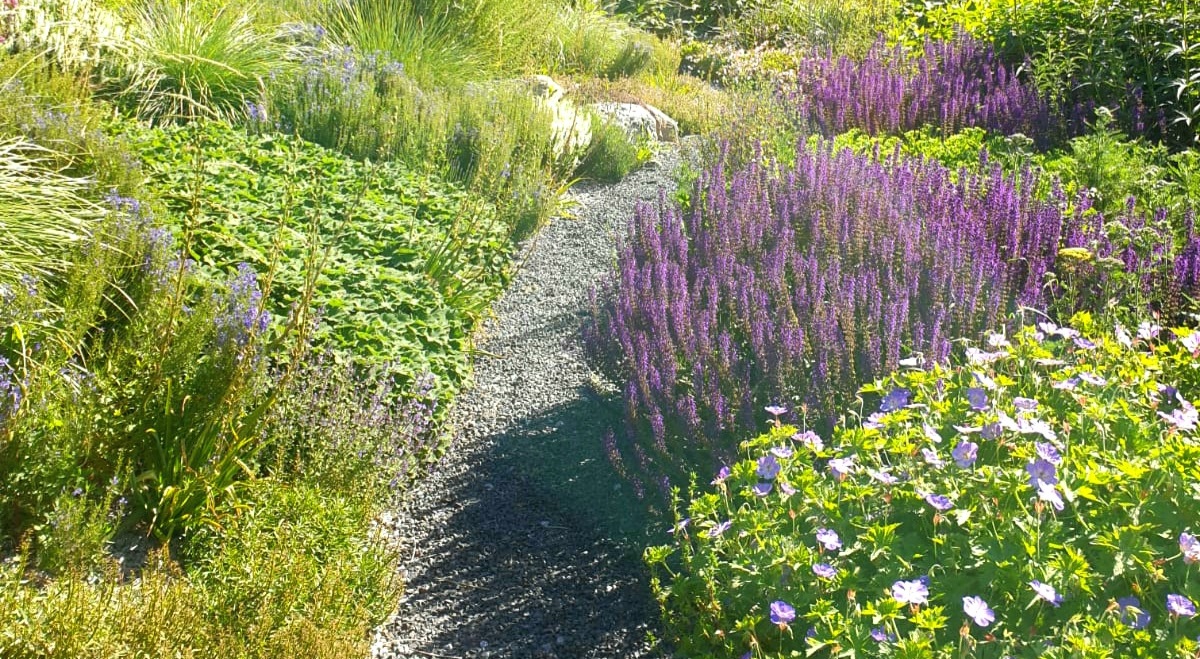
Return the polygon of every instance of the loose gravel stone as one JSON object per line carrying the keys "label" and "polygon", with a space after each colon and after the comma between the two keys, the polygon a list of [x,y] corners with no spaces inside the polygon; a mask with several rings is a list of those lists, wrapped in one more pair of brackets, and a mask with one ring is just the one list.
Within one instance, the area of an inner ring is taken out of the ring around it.
{"label": "loose gravel stone", "polygon": [[[435,657],[633,658],[650,656],[649,634],[655,630],[657,612],[637,553],[605,536],[597,527],[565,506],[513,454],[515,444],[591,442],[597,446],[608,422],[592,411],[603,402],[594,399],[595,379],[585,362],[579,336],[580,324],[588,314],[590,291],[605,277],[614,262],[616,242],[639,202],[655,202],[672,191],[680,159],[678,147],[665,147],[653,163],[611,186],[579,185],[574,192],[574,218],[554,219],[525,249],[525,264],[494,308],[495,316],[483,326],[473,388],[461,396],[450,418],[457,435],[446,457],[406,495],[398,511],[386,518],[406,557],[400,569],[406,586],[395,616],[377,632],[372,655],[381,659],[424,659]],[[615,492],[623,487],[613,475]]]}

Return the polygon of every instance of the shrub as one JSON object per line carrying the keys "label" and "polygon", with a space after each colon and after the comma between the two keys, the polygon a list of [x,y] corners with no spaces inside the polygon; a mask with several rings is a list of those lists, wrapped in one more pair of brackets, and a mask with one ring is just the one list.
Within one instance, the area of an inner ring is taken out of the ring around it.
{"label": "shrub", "polygon": [[676,73],[672,69],[671,73],[645,74],[641,77],[609,81],[592,79],[581,82],[576,92],[578,96],[593,102],[605,101],[643,103],[655,106],[677,121],[682,134],[707,134],[724,125],[732,107],[737,104],[737,96],[727,91],[716,88],[693,76]]}
{"label": "shrub", "polygon": [[860,56],[868,49],[881,31],[890,26],[900,7],[898,0],[808,0],[801,2],[767,0],[753,3],[743,14],[729,17],[721,23],[719,40],[745,48],[753,48],[761,44],[795,47],[800,50],[830,52],[837,55]]}
{"label": "shrub", "polygon": [[120,17],[101,3],[90,0],[8,0],[0,5],[0,37],[6,29],[8,38],[0,40],[0,50],[4,50],[44,55],[54,64],[72,73],[88,73],[100,67],[121,45],[127,37],[127,30]]}
{"label": "shrub", "polygon": [[1200,522],[1194,478],[1196,416],[1189,385],[1196,383],[1195,333],[1143,324],[1134,339],[1126,329],[1101,337],[1089,318],[1081,317],[1074,328],[1042,323],[1011,338],[995,334],[984,348],[967,347],[965,365],[954,367],[909,367],[863,389],[860,404],[870,415],[851,412],[830,436],[781,425],[744,444],[743,459],[719,472],[712,489],[695,487],[669,544],[646,551],[668,629],[688,656],[835,656],[960,657],[1189,656],[1195,652],[1192,603],[1200,594],[1189,574],[1200,553],[1193,536]]}
{"label": "shrub", "polygon": [[634,143],[620,126],[612,122],[597,117],[592,120],[592,139],[576,169],[576,175],[582,178],[608,182],[617,182],[639,166],[642,160],[639,145]]}
{"label": "shrub", "polygon": [[788,93],[784,104],[792,109],[794,120],[802,126],[830,137],[856,127],[870,134],[893,134],[929,125],[947,135],[973,125],[1004,134],[1023,133],[1044,144],[1057,136],[1056,118],[1033,86],[1025,83],[999,60],[991,48],[965,36],[950,42],[927,41],[921,54],[912,61],[901,47],[888,47],[880,40],[860,63],[844,56],[836,59],[813,57],[801,61],[796,84]]}
{"label": "shrub", "polygon": [[787,401],[813,424],[828,423],[843,394],[896,367],[906,352],[942,363],[955,337],[970,337],[1001,322],[1019,306],[1101,309],[1112,303],[1139,310],[1153,303],[1169,315],[1181,312],[1197,291],[1194,250],[1200,241],[1189,221],[1178,239],[1162,217],[1132,214],[1107,220],[1081,201],[1066,215],[1060,198],[1040,202],[1033,193],[1041,185],[1033,171],[1011,178],[995,166],[983,174],[953,173],[935,162],[894,157],[883,161],[823,147],[813,152],[803,150],[792,169],[756,163],[727,175],[720,161],[698,177],[686,212],[668,205],[640,207],[620,252],[614,281],[605,292],[587,337],[595,358],[617,379],[625,398],[627,428],[609,441],[613,459],[631,478],[657,483],[729,456],[732,436],[754,425],[758,409],[772,401]]}
{"label": "shrub", "polygon": [[265,78],[284,61],[282,44],[255,25],[252,13],[227,5],[212,9],[193,0],[179,2],[148,0],[132,9],[130,33],[120,50],[120,72],[111,87],[116,98],[134,109],[141,117],[157,121],[190,120],[199,117],[233,120],[243,115],[249,102],[258,98]]}

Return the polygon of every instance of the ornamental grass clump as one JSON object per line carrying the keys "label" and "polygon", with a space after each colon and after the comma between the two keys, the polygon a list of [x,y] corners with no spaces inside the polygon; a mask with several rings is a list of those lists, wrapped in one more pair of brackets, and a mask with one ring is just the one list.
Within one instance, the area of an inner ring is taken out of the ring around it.
{"label": "ornamental grass clump", "polygon": [[[686,656],[762,657],[1153,657],[1195,656],[1200,622],[1193,619],[1200,591],[1194,572],[1200,557],[1200,492],[1195,485],[1199,449],[1194,396],[1200,333],[1143,323],[1137,330],[1100,334],[1090,316],[1079,314],[1068,328],[1045,322],[968,347],[958,366],[907,367],[863,388],[851,419],[823,437],[776,421],[768,432],[743,444],[743,459],[722,470],[712,486],[692,487],[691,500],[678,512],[671,542],[645,551],[669,635]],[[964,444],[978,447],[975,460],[956,464],[951,460]],[[766,458],[779,466],[765,475],[760,468]]]}
{"label": "ornamental grass clump", "polygon": [[643,486],[712,466],[730,455],[736,435],[756,426],[764,405],[787,402],[790,417],[827,427],[848,393],[900,365],[902,357],[945,363],[955,338],[975,336],[1004,322],[1020,307],[1048,308],[1066,315],[1077,308],[1102,308],[1115,300],[1129,308],[1185,309],[1197,290],[1198,239],[1190,222],[1177,237],[1164,218],[1135,215],[1107,220],[1079,200],[1070,213],[1060,194],[1043,201],[1034,193],[1042,184],[1032,170],[1010,177],[997,168],[955,173],[934,162],[894,157],[883,160],[822,147],[801,152],[794,169],[756,163],[727,175],[721,161],[698,178],[688,210],[664,204],[639,208],[620,253],[614,282],[597,303],[596,319],[587,332],[593,356],[618,382],[624,394],[627,424],[609,439],[609,452],[618,468]]}
{"label": "ornamental grass clump", "polygon": [[860,62],[847,57],[808,57],[799,63],[795,85],[781,90],[799,128],[831,136],[856,128],[873,135],[895,134],[930,125],[946,136],[972,126],[1003,134],[1022,133],[1044,144],[1059,136],[1058,118],[1036,87],[1024,81],[999,58],[991,47],[963,35],[951,41],[926,41],[923,50],[913,56],[901,47],[889,47],[881,39]]}

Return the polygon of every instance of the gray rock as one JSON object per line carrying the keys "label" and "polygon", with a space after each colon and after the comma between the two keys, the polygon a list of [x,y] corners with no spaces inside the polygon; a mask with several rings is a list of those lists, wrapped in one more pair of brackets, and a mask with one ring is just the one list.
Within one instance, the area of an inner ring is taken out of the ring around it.
{"label": "gray rock", "polygon": [[600,102],[590,106],[596,113],[622,127],[632,139],[646,139],[664,142],[676,142],[679,138],[679,128],[677,122],[654,106],[646,104],[607,102]]}

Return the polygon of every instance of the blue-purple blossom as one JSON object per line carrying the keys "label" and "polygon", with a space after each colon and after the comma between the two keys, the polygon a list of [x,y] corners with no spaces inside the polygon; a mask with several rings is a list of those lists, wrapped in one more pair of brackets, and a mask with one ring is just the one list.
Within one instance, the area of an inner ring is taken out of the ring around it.
{"label": "blue-purple blossom", "polygon": [[1053,465],[1057,465],[1062,462],[1062,458],[1058,449],[1054,445],[1047,442],[1035,442],[1035,450],[1039,458]]}
{"label": "blue-purple blossom", "polygon": [[781,492],[786,496],[790,496],[796,493],[796,489],[786,481],[779,481],[779,487]]}
{"label": "blue-purple blossom", "polygon": [[953,503],[951,499],[944,495],[932,493],[928,493],[923,496],[925,502],[936,510],[943,512],[953,507]]}
{"label": "blue-purple blossom", "polygon": [[777,476],[781,468],[780,464],[776,459],[774,455],[769,454],[760,458],[757,462],[756,474],[761,478],[767,480],[772,480]]}
{"label": "blue-purple blossom", "polygon": [[843,458],[834,458],[829,460],[828,465],[831,472],[834,476],[839,478],[844,477],[853,472],[855,468],[854,456]]}
{"label": "blue-purple blossom", "polygon": [[721,522],[711,528],[707,533],[708,537],[713,538],[721,535],[727,531],[732,527],[732,520],[727,520],[722,522]]}
{"label": "blue-purple blossom", "polygon": [[986,409],[988,404],[988,398],[984,389],[977,387],[971,387],[966,390],[967,399],[971,409],[977,411],[981,411]]}
{"label": "blue-purple blossom", "polygon": [[875,627],[870,630],[870,635],[873,640],[879,643],[893,642],[897,639],[896,635],[888,631],[882,627]]}
{"label": "blue-purple blossom", "polygon": [[1093,373],[1085,371],[1077,373],[1077,377],[1082,381],[1093,386],[1103,386],[1107,384],[1107,380],[1103,377]]}
{"label": "blue-purple blossom", "polygon": [[1065,506],[1062,496],[1054,485],[1046,482],[1039,482],[1037,488],[1038,498],[1042,501],[1049,503],[1056,511],[1062,511]]}
{"label": "blue-purple blossom", "polygon": [[1143,321],[1138,326],[1136,334],[1137,338],[1146,341],[1152,340],[1158,336],[1162,329],[1162,327],[1150,321]]}
{"label": "blue-purple blossom", "polygon": [[926,463],[936,468],[942,468],[946,463],[938,457],[936,451],[928,448],[922,448],[921,452]]}
{"label": "blue-purple blossom", "polygon": [[823,579],[834,579],[837,574],[837,570],[831,565],[827,563],[817,563],[812,566],[812,570],[815,575]]}
{"label": "blue-purple blossom", "polygon": [[981,437],[987,440],[994,440],[1000,437],[1004,428],[1002,424],[998,422],[993,422],[984,425],[981,430]]}
{"label": "blue-purple blossom", "polygon": [[900,387],[891,390],[883,399],[880,407],[880,411],[885,412],[891,412],[903,408],[909,404],[912,394],[911,389]]}
{"label": "blue-purple blossom", "polygon": [[712,482],[713,485],[717,485],[722,483],[731,476],[731,468],[727,466],[722,466],[717,473],[715,477]]}
{"label": "blue-purple blossom", "polygon": [[775,417],[782,416],[788,412],[787,407],[773,405],[765,407],[765,411]]}
{"label": "blue-purple blossom", "polygon": [[1142,629],[1148,626],[1151,619],[1150,615],[1142,608],[1140,601],[1137,597],[1129,596],[1116,599],[1121,621],[1126,624],[1135,629]]}
{"label": "blue-purple blossom", "polygon": [[784,446],[775,446],[770,449],[771,454],[780,459],[786,459],[792,457],[793,451],[790,447]]}
{"label": "blue-purple blossom", "polygon": [[1200,562],[1200,542],[1194,535],[1184,532],[1179,535],[1179,546],[1185,563],[1190,564]]}
{"label": "blue-purple blossom", "polygon": [[838,535],[834,530],[827,528],[819,528],[816,532],[816,539],[825,551],[837,551],[843,546]]}
{"label": "blue-purple blossom", "polygon": [[1168,612],[1173,616],[1192,617],[1196,615],[1196,606],[1189,598],[1183,595],[1173,593],[1166,596],[1166,603]]}
{"label": "blue-purple blossom", "polygon": [[1082,379],[1077,376],[1071,376],[1061,380],[1053,382],[1051,386],[1056,389],[1063,390],[1073,390],[1077,388]]}
{"label": "blue-purple blossom", "polygon": [[972,466],[977,459],[978,449],[978,445],[969,441],[962,441],[952,450],[952,456],[959,467],[964,469]]}
{"label": "blue-purple blossom", "polygon": [[782,600],[778,600],[770,603],[770,621],[775,624],[781,626],[786,626],[795,620],[796,614],[794,607]]}
{"label": "blue-purple blossom", "polygon": [[1029,581],[1029,586],[1033,589],[1037,597],[1057,607],[1063,602],[1063,596],[1057,592],[1053,586],[1037,580]]}
{"label": "blue-purple blossom", "polygon": [[1029,476],[1029,482],[1030,486],[1036,489],[1043,483],[1047,483],[1052,485],[1058,483],[1057,470],[1054,464],[1048,460],[1039,458],[1027,464],[1025,469]]}
{"label": "blue-purple blossom", "polygon": [[1036,411],[1040,403],[1035,399],[1023,397],[1014,397],[1013,402],[1014,408],[1019,412],[1031,412]]}
{"label": "blue-purple blossom", "polygon": [[760,497],[764,497],[772,491],[772,483],[768,482],[759,482],[751,488],[753,495]]}
{"label": "blue-purple blossom", "polygon": [[940,433],[933,427],[927,423],[923,425],[923,431],[926,438],[935,443],[940,443],[942,440]]}
{"label": "blue-purple blossom", "polygon": [[824,448],[824,444],[822,439],[815,433],[810,430],[794,434],[791,439],[807,447],[815,452],[821,452]]}
{"label": "blue-purple blossom", "polygon": [[919,580],[899,580],[893,583],[891,590],[891,595],[899,604],[919,605],[927,603],[929,594],[928,588],[926,583]]}
{"label": "blue-purple blossom", "polygon": [[894,485],[900,480],[885,469],[878,470],[872,469],[867,469],[867,472],[870,478],[885,485]]}
{"label": "blue-purple blossom", "polygon": [[972,619],[975,624],[981,627],[988,627],[995,619],[995,613],[982,598],[975,596],[965,596],[963,599],[963,609],[965,614]]}

